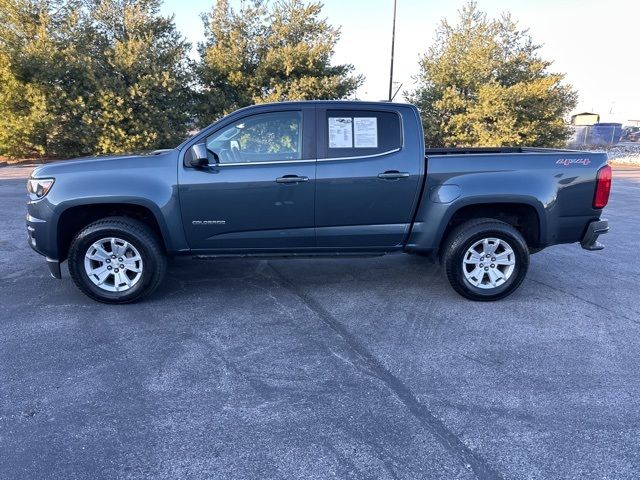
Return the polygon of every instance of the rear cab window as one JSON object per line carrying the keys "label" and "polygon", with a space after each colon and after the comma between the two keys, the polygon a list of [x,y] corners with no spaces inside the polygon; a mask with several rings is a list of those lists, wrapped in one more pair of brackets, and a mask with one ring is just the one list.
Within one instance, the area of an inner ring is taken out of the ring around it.
{"label": "rear cab window", "polygon": [[325,158],[344,158],[370,156],[375,156],[393,152],[402,148],[402,132],[400,115],[393,111],[357,110],[328,109],[324,116],[322,149],[325,154]]}

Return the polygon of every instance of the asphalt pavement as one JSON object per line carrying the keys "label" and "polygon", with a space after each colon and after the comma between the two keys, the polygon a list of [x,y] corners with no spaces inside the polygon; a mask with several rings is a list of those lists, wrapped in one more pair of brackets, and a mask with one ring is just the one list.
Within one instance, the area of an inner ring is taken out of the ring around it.
{"label": "asphalt pavement", "polygon": [[24,222],[27,168],[0,167],[0,479],[205,479],[458,479],[474,478],[553,479],[632,479],[640,477],[640,267],[640,170],[616,171],[611,201],[605,212],[612,231],[601,239],[608,247],[600,252],[585,252],[577,244],[552,247],[532,257],[529,275],[515,295],[496,303],[475,303],[461,298],[449,287],[440,268],[416,256],[398,255],[365,259],[172,260],[165,283],[143,303],[112,307],[93,302],[75,289],[64,264],[62,281],[50,278],[44,260],[27,246]]}

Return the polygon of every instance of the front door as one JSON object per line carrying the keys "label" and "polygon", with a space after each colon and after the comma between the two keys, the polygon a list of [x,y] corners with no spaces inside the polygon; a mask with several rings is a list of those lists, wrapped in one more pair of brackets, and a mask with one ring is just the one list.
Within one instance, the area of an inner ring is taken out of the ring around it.
{"label": "front door", "polygon": [[305,152],[302,146],[310,143],[303,141],[304,135],[314,134],[312,127],[314,110],[310,108],[264,112],[239,118],[211,133],[206,140],[207,148],[214,160],[209,167],[199,169],[180,166],[179,179],[180,198],[184,228],[190,248],[196,253],[233,253],[237,251],[263,253],[301,249],[315,246],[314,220],[315,152]]}

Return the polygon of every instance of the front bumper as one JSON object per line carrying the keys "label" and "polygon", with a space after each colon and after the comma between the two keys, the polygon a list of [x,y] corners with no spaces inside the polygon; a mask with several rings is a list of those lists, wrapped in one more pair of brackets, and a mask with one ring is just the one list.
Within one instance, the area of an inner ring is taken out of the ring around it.
{"label": "front bumper", "polygon": [[47,221],[28,214],[26,218],[26,223],[28,238],[28,243],[31,248],[38,253],[45,256],[48,267],[51,274],[54,278],[61,279],[61,274],[60,261],[55,258],[57,252],[51,247],[52,243],[51,238],[52,233],[49,228]]}
{"label": "front bumper", "polygon": [[60,263],[60,261],[46,257],[46,260],[51,276],[57,279],[61,279],[62,277]]}
{"label": "front bumper", "polygon": [[604,219],[590,222],[585,233],[582,238],[580,243],[582,248],[591,251],[600,250],[604,249],[604,245],[597,241],[599,236],[599,235],[608,233],[609,229],[608,220]]}
{"label": "front bumper", "polygon": [[29,246],[38,253],[45,256],[54,256],[50,250],[49,246],[51,242],[49,240],[50,235],[49,226],[47,221],[27,213],[26,224]]}

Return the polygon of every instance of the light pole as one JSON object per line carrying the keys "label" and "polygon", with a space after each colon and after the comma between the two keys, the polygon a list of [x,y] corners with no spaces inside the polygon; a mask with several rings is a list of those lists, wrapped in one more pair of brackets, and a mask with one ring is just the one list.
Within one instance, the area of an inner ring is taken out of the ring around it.
{"label": "light pole", "polygon": [[392,33],[391,52],[390,72],[389,87],[389,91],[388,100],[392,102],[393,94],[393,77],[394,55],[395,37],[396,15],[397,0],[394,0],[393,13],[393,22]]}

